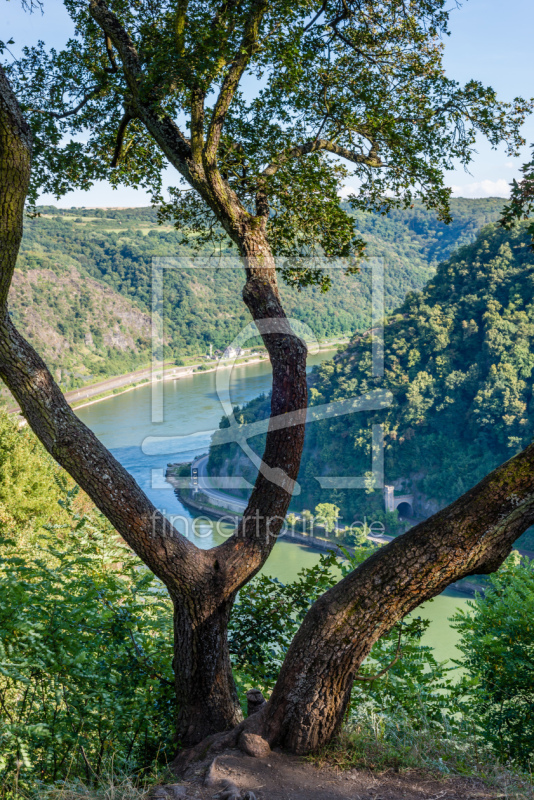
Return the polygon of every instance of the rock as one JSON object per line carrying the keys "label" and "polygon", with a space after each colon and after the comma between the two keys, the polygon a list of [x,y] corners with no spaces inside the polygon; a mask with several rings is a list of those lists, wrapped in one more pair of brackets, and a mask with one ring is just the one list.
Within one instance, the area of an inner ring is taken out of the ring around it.
{"label": "rock", "polygon": [[180,784],[169,784],[167,785],[157,787],[152,795],[153,800],[187,800],[187,788]]}
{"label": "rock", "polygon": [[178,798],[187,798],[187,792],[186,787],[180,784],[174,784],[170,785],[166,785],[165,788],[169,796],[174,800],[174,799],[178,800]]}
{"label": "rock", "polygon": [[216,796],[219,800],[256,800],[256,797],[254,793],[250,791],[240,791],[236,785],[231,781],[225,781],[223,788]]}
{"label": "rock", "polygon": [[258,758],[266,757],[271,754],[271,750],[267,741],[263,738],[261,736],[244,731],[239,738],[238,745],[241,751],[250,756]]}

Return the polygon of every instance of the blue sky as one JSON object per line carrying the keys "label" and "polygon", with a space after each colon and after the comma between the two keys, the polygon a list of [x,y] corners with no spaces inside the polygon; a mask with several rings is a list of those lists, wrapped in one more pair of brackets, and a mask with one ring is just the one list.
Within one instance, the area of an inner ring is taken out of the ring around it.
{"label": "blue sky", "polygon": [[[532,31],[534,27],[534,3],[530,0],[469,0],[456,10],[455,0],[450,0],[451,14],[450,22],[451,36],[446,39],[445,65],[449,76],[461,82],[474,78],[494,87],[502,100],[509,100],[518,95],[526,97],[534,96],[534,60],[532,56]],[[525,147],[520,158],[508,158],[503,147],[494,150],[482,139],[477,144],[477,152],[468,174],[462,168],[448,174],[447,183],[453,187],[455,196],[474,197],[507,196],[509,182],[518,175],[519,166],[529,158],[529,147]],[[72,26],[60,0],[44,0],[44,14],[36,13],[30,15],[22,11],[19,0],[0,0],[1,15],[0,38],[5,41],[11,37],[15,38],[15,49],[24,44],[34,44],[40,38],[49,46],[61,47],[72,32]],[[64,206],[128,206],[148,204],[148,197],[144,192],[125,189],[112,190],[106,183],[100,183],[87,192],[75,191],[64,197],[58,204]],[[534,114],[524,123],[523,134],[528,143],[534,142]],[[170,168],[166,174],[166,186],[177,182],[174,171]],[[57,203],[52,197],[43,197],[41,202]]]}

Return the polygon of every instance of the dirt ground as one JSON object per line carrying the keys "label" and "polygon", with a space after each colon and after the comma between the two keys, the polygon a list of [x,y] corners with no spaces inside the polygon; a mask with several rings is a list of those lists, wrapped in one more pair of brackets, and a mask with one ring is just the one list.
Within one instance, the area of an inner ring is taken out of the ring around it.
{"label": "dirt ground", "polygon": [[390,772],[379,774],[356,770],[341,772],[331,769],[319,768],[296,757],[274,752],[263,758],[253,758],[233,749],[218,756],[207,777],[205,764],[194,768],[184,783],[165,788],[157,798],[195,798],[205,800],[219,797],[223,800],[326,800],[495,800],[503,795],[497,791],[491,791],[479,782],[461,778],[434,779],[414,772],[401,774]]}

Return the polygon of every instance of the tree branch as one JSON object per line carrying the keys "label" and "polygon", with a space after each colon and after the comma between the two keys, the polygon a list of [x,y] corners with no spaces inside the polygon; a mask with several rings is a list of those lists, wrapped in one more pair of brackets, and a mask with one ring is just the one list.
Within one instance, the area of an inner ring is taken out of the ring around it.
{"label": "tree branch", "polygon": [[129,123],[131,122],[134,117],[127,111],[126,111],[122,118],[118,128],[117,135],[116,144],[113,157],[111,163],[111,168],[117,167],[120,157],[122,149],[124,137]]}
{"label": "tree branch", "polygon": [[110,37],[105,33],[105,43],[106,49],[111,66],[108,70],[113,73],[118,73],[118,68],[114,54],[112,48],[112,43]]}
{"label": "tree branch", "polygon": [[194,179],[191,175],[188,164],[192,156],[190,144],[174,121],[166,114],[162,114],[156,103],[151,104],[149,100],[140,97],[143,76],[141,62],[133,41],[115,14],[108,9],[104,0],[90,0],[89,10],[92,17],[110,39],[119,53],[125,77],[131,92],[132,116],[138,116],[144,123],[170,161],[186,179],[195,185]]}
{"label": "tree branch", "polygon": [[108,40],[112,42],[119,54],[122,63],[124,74],[132,94],[137,98],[139,91],[139,86],[142,76],[142,68],[137,50],[131,38],[119,21],[116,15],[107,8],[104,0],[90,0],[89,7],[89,13],[102,29],[106,37],[106,45]]}
{"label": "tree branch", "polygon": [[61,113],[55,112],[45,109],[30,109],[34,113],[46,114],[56,119],[63,119],[76,114],[94,97],[97,95],[101,87],[97,86],[84,96],[78,105],[74,108],[66,112]]}
{"label": "tree branch", "polygon": [[333,30],[335,36],[356,53],[366,59],[372,64],[377,65],[377,60],[372,57],[368,52],[364,52],[339,31],[338,24],[344,20],[349,19],[351,15],[351,13],[345,1],[343,0],[344,11],[332,20],[326,24]]}
{"label": "tree branch", "polygon": [[402,655],[401,641],[402,637],[402,625],[399,630],[399,634],[395,656],[389,664],[379,672],[374,675],[370,676],[357,674],[354,677],[355,680],[365,681],[368,682],[372,682],[380,678],[388,672],[397,662]]}
{"label": "tree branch", "polygon": [[179,55],[183,55],[185,47],[185,31],[187,19],[188,0],[178,0],[175,21],[175,30],[177,51]]}
{"label": "tree branch", "polygon": [[313,27],[316,22],[326,9],[328,4],[328,0],[324,0],[323,4],[317,13],[309,23],[303,28],[303,33],[305,33]]}
{"label": "tree branch", "polygon": [[0,376],[12,392],[29,424],[47,450],[84,490],[130,546],[158,577],[171,589],[184,579],[185,571],[199,561],[197,548],[176,530],[151,503],[132,477],[95,436],[74,414],[41,358],[15,328],[5,305],[0,314]]}
{"label": "tree branch", "polygon": [[174,683],[164,678],[155,671],[153,666],[150,662],[146,655],[136,641],[133,633],[131,629],[127,628],[129,634],[135,650],[139,659],[144,663],[149,672],[149,675],[158,679],[162,683],[173,688]]}
{"label": "tree branch", "polygon": [[130,475],[82,422],[74,414],[41,358],[15,328],[8,312],[7,300],[22,235],[23,209],[29,182],[31,163],[31,135],[3,70],[0,65],[0,375],[15,397],[30,425],[49,453],[65,468],[92,499],[132,548],[167,585],[174,586],[205,569],[204,558],[193,544],[175,530],[151,503]]}
{"label": "tree branch", "polygon": [[193,89],[191,96],[191,146],[193,159],[200,165],[202,162],[202,152],[204,145],[204,104],[205,96],[203,91],[199,89]]}
{"label": "tree branch", "polygon": [[[439,594],[453,582],[472,574],[490,573],[496,570],[510,553],[514,542],[534,521],[534,443],[495,470],[455,502],[380,549],[313,604],[290,647],[268,706],[269,742],[287,746],[296,753],[308,752],[327,740],[341,720],[350,695],[353,677],[377,640],[418,605]],[[315,697],[329,697],[329,716],[327,722],[318,719],[312,724],[301,716]],[[294,687],[294,669],[298,669],[298,692]]]}
{"label": "tree branch", "polygon": [[8,81],[3,68],[0,64],[0,210],[4,210],[0,220],[0,310],[6,303],[22,235],[22,224],[24,204],[29,185],[31,164],[32,140],[30,129],[23,117],[19,105]]}
{"label": "tree branch", "polygon": [[260,24],[268,8],[268,0],[254,0],[249,17],[246,24],[238,52],[225,78],[215,105],[207,135],[204,151],[205,162],[210,166],[214,164],[217,151],[226,115],[230,106],[242,76],[258,44]]}
{"label": "tree branch", "polygon": [[269,177],[275,174],[279,168],[292,159],[298,158],[311,153],[321,151],[327,151],[339,156],[350,162],[356,163],[378,168],[385,166],[378,154],[374,144],[368,154],[362,154],[337,144],[330,140],[317,138],[299,146],[296,146],[281,153],[261,174],[264,177]]}

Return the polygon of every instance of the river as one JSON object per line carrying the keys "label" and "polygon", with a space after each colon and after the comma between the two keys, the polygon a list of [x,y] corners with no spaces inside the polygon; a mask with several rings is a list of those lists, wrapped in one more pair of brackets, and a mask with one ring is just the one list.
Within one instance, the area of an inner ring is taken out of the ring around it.
{"label": "river", "polygon": [[[157,507],[171,517],[180,531],[193,538],[198,547],[209,548],[221,541],[210,525],[201,523],[195,536],[192,530],[192,515],[179,501],[163,477],[168,462],[188,461],[208,450],[212,430],[217,429],[223,411],[216,387],[216,373],[207,371],[164,383],[164,422],[152,423],[152,395],[150,385],[145,385],[128,392],[80,409],[76,412],[132,475]],[[448,590],[417,612],[432,621],[423,641],[433,647],[439,660],[456,657],[457,653],[455,646],[456,634],[447,621],[457,607],[465,606],[466,597],[452,590]],[[293,579],[301,568],[315,564],[319,557],[313,550],[282,539],[278,541],[263,569],[265,573],[277,576],[283,583]],[[271,373],[269,361],[256,364],[237,366],[228,374],[232,404],[239,405],[270,389]],[[333,356],[332,352],[309,356],[309,367]],[[163,438],[161,444],[147,448],[145,439],[156,436]]]}

